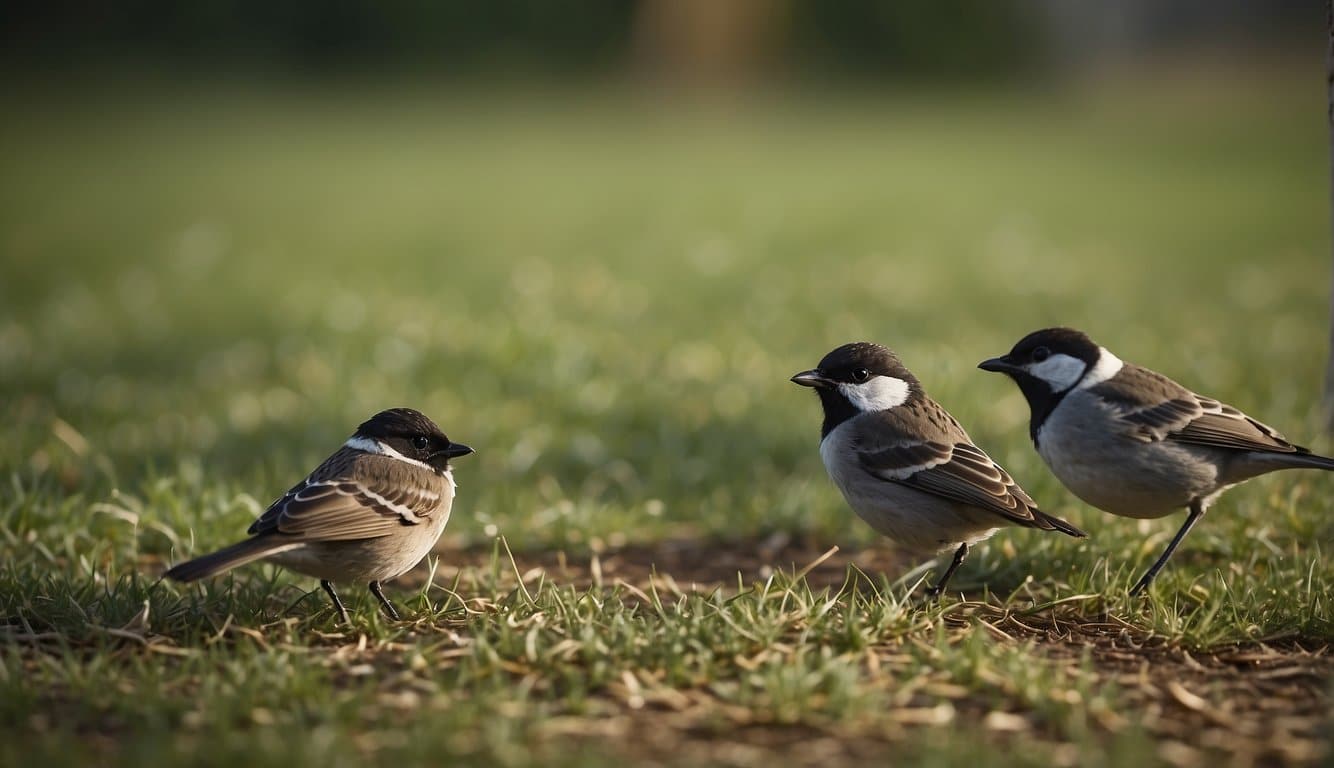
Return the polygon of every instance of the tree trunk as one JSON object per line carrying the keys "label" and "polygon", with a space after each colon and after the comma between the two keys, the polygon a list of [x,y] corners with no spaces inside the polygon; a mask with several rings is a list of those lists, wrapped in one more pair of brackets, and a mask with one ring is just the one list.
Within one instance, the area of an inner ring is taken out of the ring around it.
{"label": "tree trunk", "polygon": [[[1330,169],[1331,235],[1334,239],[1334,0],[1326,0],[1328,45],[1327,52],[1327,117],[1330,134]],[[1324,401],[1327,431],[1334,432],[1334,275],[1331,279],[1331,307],[1329,353],[1327,364],[1324,394]],[[1332,240],[1331,253],[1334,254],[1334,240]]]}

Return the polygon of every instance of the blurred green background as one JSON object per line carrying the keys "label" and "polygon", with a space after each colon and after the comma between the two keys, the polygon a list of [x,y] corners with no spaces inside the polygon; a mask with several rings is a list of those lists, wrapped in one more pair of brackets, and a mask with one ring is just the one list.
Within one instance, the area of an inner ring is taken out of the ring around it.
{"label": "blurred green background", "polygon": [[[1026,442],[1026,408],[1012,386],[973,367],[1041,324],[1078,325],[1119,353],[1270,419],[1296,441],[1320,445],[1318,398],[1328,312],[1328,195],[1319,9],[1300,3],[841,3],[586,0],[557,4],[512,1],[480,5],[412,3],[59,3],[4,10],[0,198],[0,468],[15,487],[52,491],[75,520],[112,494],[199,548],[221,544],[372,412],[393,405],[418,406],[480,453],[460,463],[461,496],[446,542],[482,542],[503,531],[517,547],[613,543],[672,535],[743,536],[793,530],[835,541],[870,541],[826,482],[817,456],[818,404],[786,379],[839,343],[867,337],[895,347],[928,387],[1046,506],[1087,526],[1094,518],[1049,478]],[[147,554],[180,557],[169,535],[141,539]]]}
{"label": "blurred green background", "polygon": [[[1330,233],[1323,8],[1293,1],[997,0],[802,2],[795,0],[504,0],[489,3],[60,1],[0,8],[0,719],[0,764],[340,765],[439,763],[494,765],[825,765],[888,754],[930,765],[1211,765],[1320,759],[1333,563],[1334,499],[1326,473],[1280,473],[1231,491],[1193,533],[1143,602],[1124,594],[1181,523],[1116,519],[1087,508],[1056,483],[1027,440],[1028,408],[1012,384],[973,367],[1040,325],[1074,324],[1120,354],[1256,414],[1299,442],[1329,453],[1319,403],[1329,320]],[[952,584],[971,599],[922,603],[908,571],[847,508],[819,463],[817,399],[787,381],[836,345],[860,338],[886,342],[1045,509],[1091,532],[1087,540],[1008,529],[974,551]],[[417,406],[479,452],[456,463],[460,489],[431,585],[405,578],[390,591],[410,621],[383,622],[362,589],[345,590],[357,624],[339,628],[311,580],[256,566],[195,586],[155,583],[165,564],[235,541],[257,514],[379,408]],[[765,569],[796,570],[836,543],[848,550],[794,583]],[[1258,663],[1254,649],[1290,658],[1283,668]],[[747,572],[713,586],[733,561]],[[1248,656],[1214,656],[1242,642]]]}

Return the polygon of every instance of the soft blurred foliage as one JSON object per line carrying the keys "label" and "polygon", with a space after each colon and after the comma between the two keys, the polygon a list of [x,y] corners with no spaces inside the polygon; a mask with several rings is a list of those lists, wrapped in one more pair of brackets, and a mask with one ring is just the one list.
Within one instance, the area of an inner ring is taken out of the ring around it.
{"label": "soft blurred foliage", "polygon": [[569,73],[608,65],[613,55],[623,52],[634,4],[628,0],[575,0],[559,3],[519,0],[478,3],[352,0],[270,3],[259,0],[217,0],[213,2],[180,3],[145,0],[114,4],[70,0],[6,8],[7,23],[0,26],[15,59],[34,59],[59,68],[58,56],[69,56],[77,63],[101,59],[146,63],[167,62],[190,69],[243,68],[287,68],[305,72],[400,71],[425,67],[449,74],[516,67]]}
{"label": "soft blurred foliage", "polygon": [[359,0],[270,2],[259,0],[215,0],[183,3],[149,0],[110,4],[81,0],[58,0],[49,3],[9,4],[0,11],[0,62],[45,71],[74,71],[107,66],[170,74],[213,72],[378,76],[600,78],[648,74],[697,85],[790,77],[861,81],[936,78],[989,82],[1040,73],[1065,73],[1072,65],[1110,57],[1128,57],[1171,46],[1224,46],[1244,56],[1247,48],[1280,46],[1305,39],[1318,46],[1319,8],[1301,0],[1237,0],[1224,4],[1200,0],[853,0],[844,3],[795,0],[573,0],[555,3],[535,0],[498,0],[482,3]]}

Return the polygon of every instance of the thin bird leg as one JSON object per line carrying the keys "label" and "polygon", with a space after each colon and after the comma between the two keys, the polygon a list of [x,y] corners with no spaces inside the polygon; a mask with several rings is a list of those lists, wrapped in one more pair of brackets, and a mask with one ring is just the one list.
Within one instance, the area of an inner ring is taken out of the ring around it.
{"label": "thin bird leg", "polygon": [[344,624],[351,625],[349,615],[344,605],[335,590],[332,583],[326,580],[321,580],[320,584],[330,597]]}
{"label": "thin bird leg", "polygon": [[368,585],[370,592],[375,596],[382,606],[386,613],[392,620],[397,621],[401,620],[400,616],[390,601],[384,595],[379,581],[371,581]]}
{"label": "thin bird leg", "polygon": [[1206,511],[1198,499],[1192,501],[1189,506],[1189,513],[1186,521],[1159,558],[1131,589],[1129,593],[1133,597],[1139,594],[1149,586],[1185,537]]}
{"label": "thin bird leg", "polygon": [[952,576],[962,563],[967,555],[969,549],[968,544],[964,541],[956,551],[950,564],[940,578],[937,584],[929,589],[926,593],[929,598],[935,598],[941,595]]}

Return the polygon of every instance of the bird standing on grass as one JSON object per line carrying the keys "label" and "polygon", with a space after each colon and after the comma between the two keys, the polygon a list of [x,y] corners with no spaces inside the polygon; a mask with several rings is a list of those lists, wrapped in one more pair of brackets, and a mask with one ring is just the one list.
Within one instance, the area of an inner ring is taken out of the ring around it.
{"label": "bird standing on grass", "polygon": [[1306,468],[1334,470],[1334,461],[1293,444],[1275,430],[1228,405],[1194,393],[1157,372],[1125,362],[1081,332],[1066,327],[1035,331],[1018,342],[1008,354],[981,362],[981,369],[1005,374],[1016,382],[1031,408],[1030,435],[1038,452],[1065,487],[1090,505],[1116,515],[1142,519],[1163,517],[1183,507],[1189,510],[1188,518],[1166,549],[1131,590],[1132,596],[1147,588],[1194,525],[1225,489],[1256,476],[1281,469]]}
{"label": "bird standing on grass", "polygon": [[956,420],[925,393],[920,383],[887,348],[871,342],[842,345],[825,356],[817,368],[796,374],[790,381],[817,390],[824,412],[820,453],[828,473],[856,514],[882,534],[915,551],[933,554],[954,547],[953,559],[929,594],[938,596],[966,556],[971,545],[992,535],[1002,524],[1058,531],[1080,538],[1086,535],[1069,523],[1041,512],[1033,501],[1000,466],[974,444]]}
{"label": "bird standing on grass", "polygon": [[345,623],[349,616],[332,583],[336,582],[364,582],[392,619],[400,617],[381,589],[381,582],[394,579],[412,569],[434,546],[448,522],[455,488],[449,460],[474,452],[469,446],[451,442],[435,423],[414,409],[396,408],[380,412],[359,426],[343,446],[265,511],[249,528],[250,539],[178,565],[165,572],[165,577],[185,583],[209,577],[257,560],[265,560],[318,579]]}

